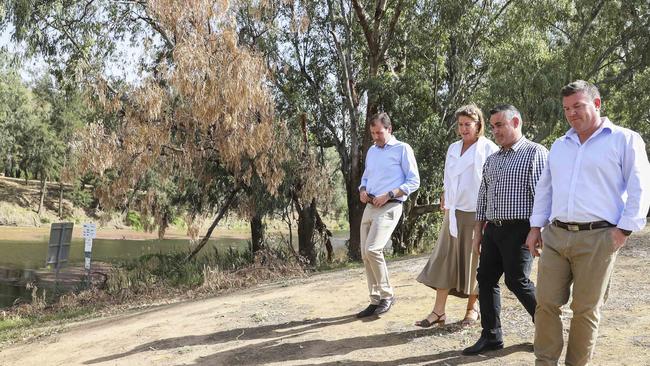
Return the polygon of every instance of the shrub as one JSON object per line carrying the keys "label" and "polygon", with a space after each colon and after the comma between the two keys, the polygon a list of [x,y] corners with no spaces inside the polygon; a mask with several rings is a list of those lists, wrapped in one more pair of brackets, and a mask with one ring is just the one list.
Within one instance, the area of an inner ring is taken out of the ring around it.
{"label": "shrub", "polygon": [[129,226],[133,228],[134,230],[141,231],[143,230],[143,226],[142,221],[140,216],[137,212],[129,210],[127,214],[125,219],[125,223]]}

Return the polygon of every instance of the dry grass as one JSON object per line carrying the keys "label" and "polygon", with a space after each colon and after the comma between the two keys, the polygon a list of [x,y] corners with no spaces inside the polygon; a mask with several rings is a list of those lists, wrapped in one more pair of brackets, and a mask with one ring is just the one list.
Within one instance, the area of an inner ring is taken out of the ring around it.
{"label": "dry grass", "polygon": [[115,268],[109,273],[107,281],[102,285],[93,283],[90,288],[62,295],[53,302],[48,302],[46,293],[39,294],[36,287],[32,287],[33,302],[12,307],[0,312],[0,330],[4,331],[0,341],[0,345],[14,342],[18,339],[31,339],[46,334],[63,321],[118,313],[130,309],[156,305],[184,300],[198,299],[274,281],[305,276],[305,269],[300,261],[283,258],[278,252],[271,250],[263,250],[256,254],[253,263],[231,270],[224,270],[216,266],[204,265],[200,271],[201,281],[199,285],[189,285],[181,282],[173,286],[154,273],[167,268],[152,257],[136,270],[124,268]]}
{"label": "dry grass", "polygon": [[294,261],[288,262],[284,259],[280,259],[274,252],[267,250],[263,250],[256,254],[254,263],[249,266],[233,271],[223,271],[218,268],[204,267],[203,272],[204,283],[199,287],[199,292],[213,293],[219,291],[228,289],[243,288],[253,286],[262,282],[267,282],[281,279],[304,276],[305,270],[301,263]]}

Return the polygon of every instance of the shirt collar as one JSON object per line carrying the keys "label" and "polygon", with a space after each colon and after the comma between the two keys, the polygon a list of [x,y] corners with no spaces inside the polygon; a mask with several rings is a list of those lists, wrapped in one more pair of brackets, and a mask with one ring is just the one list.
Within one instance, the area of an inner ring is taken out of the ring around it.
{"label": "shirt collar", "polygon": [[[604,132],[610,132],[614,129],[614,124],[606,117],[601,117],[601,124],[597,130],[591,135],[587,141],[595,137]],[[577,142],[580,143],[579,137],[574,129],[575,128],[570,128],[566,133],[564,137]]]}
{"label": "shirt collar", "polygon": [[516,152],[522,147],[526,144],[527,139],[522,135],[518,141],[513,144],[510,148],[501,148],[499,152],[505,152],[511,150],[512,150]]}
{"label": "shirt collar", "polygon": [[379,147],[379,146],[375,144],[376,147],[382,149],[380,148],[384,148],[387,146],[392,146],[397,144],[398,140],[396,139],[394,135],[391,135],[391,136],[387,141],[383,147]]}

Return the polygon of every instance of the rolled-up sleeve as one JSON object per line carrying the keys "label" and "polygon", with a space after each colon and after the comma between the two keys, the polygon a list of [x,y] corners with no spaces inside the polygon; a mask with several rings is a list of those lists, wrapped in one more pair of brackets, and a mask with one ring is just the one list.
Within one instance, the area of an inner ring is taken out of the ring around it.
{"label": "rolled-up sleeve", "polygon": [[402,154],[401,165],[403,173],[405,178],[404,183],[399,186],[399,189],[405,193],[406,195],[410,195],[418,189],[420,185],[420,180],[419,173],[416,160],[412,149],[409,145],[405,144]]}

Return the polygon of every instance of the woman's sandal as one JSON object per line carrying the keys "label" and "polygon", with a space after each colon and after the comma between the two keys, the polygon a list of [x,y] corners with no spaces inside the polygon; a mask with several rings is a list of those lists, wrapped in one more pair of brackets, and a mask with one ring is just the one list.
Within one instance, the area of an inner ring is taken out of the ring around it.
{"label": "woman's sandal", "polygon": [[[468,308],[466,314],[464,318],[461,322],[461,326],[469,326],[475,323],[479,320],[480,320],[480,312],[474,308]],[[473,316],[473,313],[475,313],[476,317]]]}
{"label": "woman's sandal", "polygon": [[444,326],[446,320],[445,313],[439,314],[438,314],[434,311],[432,311],[430,315],[435,315],[436,319],[432,321],[429,321],[428,317],[422,320],[418,321],[415,322],[415,325],[420,327],[427,328],[432,326],[436,324],[439,324],[440,326]]}

